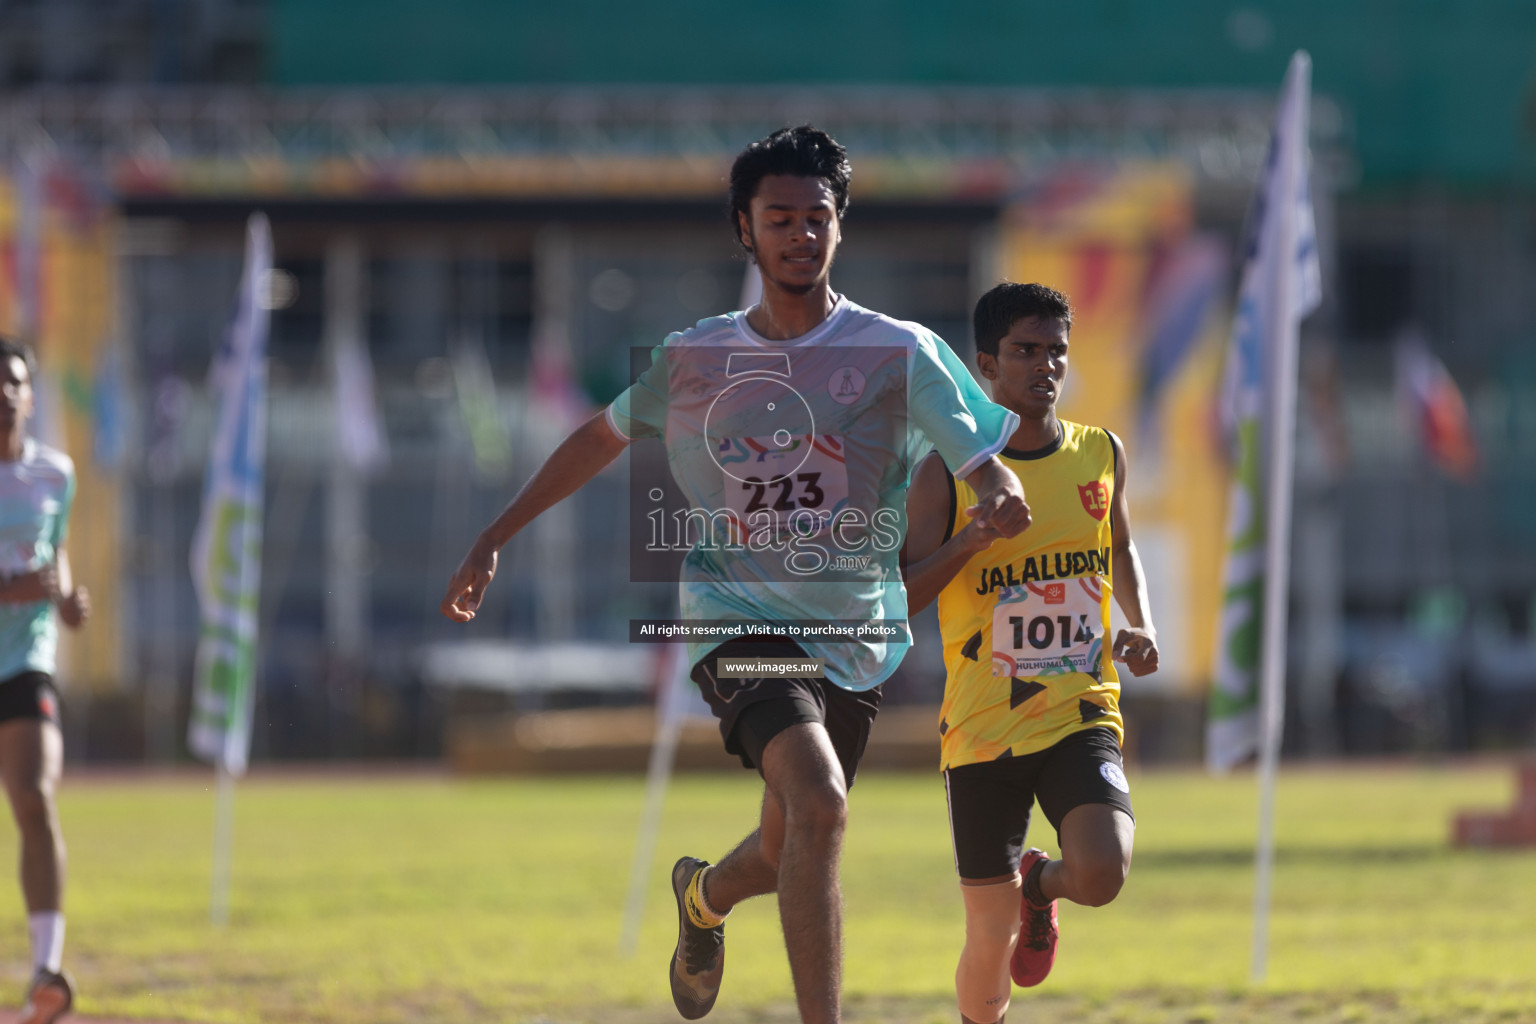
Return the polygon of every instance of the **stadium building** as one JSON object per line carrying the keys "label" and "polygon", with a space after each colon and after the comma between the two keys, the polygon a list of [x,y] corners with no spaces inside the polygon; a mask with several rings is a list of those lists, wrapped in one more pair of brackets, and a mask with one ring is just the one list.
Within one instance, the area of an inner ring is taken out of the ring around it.
{"label": "stadium building", "polygon": [[[85,757],[177,757],[198,622],[185,557],[198,512],[212,411],[204,377],[233,310],[246,218],[260,210],[273,222],[270,430],[257,758],[437,754],[449,701],[433,679],[492,675],[507,658],[578,643],[629,688],[606,693],[532,687],[489,704],[522,709],[641,698],[651,654],[624,646],[629,618],[670,615],[672,588],[630,583],[624,473],[610,472],[510,545],[494,597],[469,629],[437,616],[442,586],[470,537],[574,422],[628,384],[631,349],[740,303],[748,273],[726,221],[724,174],[741,145],[785,124],[817,123],[849,147],[855,184],[834,286],[861,304],[932,327],[967,360],[973,298],[1001,278],[1047,281],[1072,295],[1078,314],[1066,416],[1112,427],[1135,462],[1133,507],[1165,652],[1157,683],[1129,695],[1144,757],[1192,755],[1215,642],[1226,475],[1213,411],[1247,206],[1264,160],[1275,92],[1291,51],[1310,49],[1315,69],[1313,180],[1325,277],[1324,306],[1305,326],[1291,622],[1291,749],[1311,752],[1458,749],[1517,741],[1536,721],[1536,471],[1536,211],[1532,202],[1535,12],[1490,2],[1369,9],[1321,3],[1026,5],[776,5],[774,17],[807,29],[788,55],[747,7],[680,16],[606,1],[572,9],[477,2],[49,2],[0,5],[0,329],[36,343],[46,369],[43,424],[76,458],[82,484],[70,550],[98,599],[97,632],[68,651],[70,683],[98,713],[71,722]],[[1399,417],[1395,362],[1409,337],[1439,356],[1465,395],[1477,460],[1425,447]],[[888,689],[895,704],[937,701],[942,669],[933,632]]]}

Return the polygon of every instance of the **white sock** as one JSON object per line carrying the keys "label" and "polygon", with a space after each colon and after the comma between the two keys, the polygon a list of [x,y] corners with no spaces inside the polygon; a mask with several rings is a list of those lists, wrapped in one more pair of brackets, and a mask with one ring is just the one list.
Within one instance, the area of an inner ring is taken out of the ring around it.
{"label": "white sock", "polygon": [[64,914],[60,911],[46,911],[28,914],[28,926],[33,956],[34,969],[45,969],[56,973],[61,969],[65,930]]}

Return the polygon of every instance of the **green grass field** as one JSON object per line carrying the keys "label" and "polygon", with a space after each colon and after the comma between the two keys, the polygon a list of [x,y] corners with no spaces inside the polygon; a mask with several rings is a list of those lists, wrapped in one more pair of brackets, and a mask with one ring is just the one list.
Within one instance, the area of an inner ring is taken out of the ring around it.
{"label": "green grass field", "polygon": [[[206,1022],[402,1022],[661,1022],[674,1020],[663,972],[676,931],[665,871],[681,852],[716,858],[752,825],[758,791],[754,775],[679,777],[669,797],[638,956],[624,960],[616,949],[644,782],[633,777],[476,781],[429,777],[250,779],[239,786],[231,925],[218,931],[207,923],[213,782],[67,779],[61,808],[71,852],[68,961],[82,985],[82,1012]],[[1063,947],[1054,975],[1037,991],[1017,993],[1009,1021],[1246,1022],[1536,1021],[1536,852],[1453,851],[1446,838],[1455,809],[1508,803],[1513,773],[1499,764],[1476,767],[1314,768],[1282,777],[1270,977],[1261,988],[1247,985],[1256,789],[1251,777],[1215,780],[1193,773],[1132,773],[1139,822],[1135,867],[1121,899],[1105,909],[1062,907]],[[952,970],[963,932],[938,775],[868,775],[855,787],[845,862],[847,1020],[907,1024],[952,1022]],[[794,1020],[790,984],[772,899],[745,904],[729,923],[726,985],[713,1019],[729,1024]],[[25,928],[18,893],[0,886],[0,978],[19,994],[26,972]],[[1,846],[14,859],[14,833],[5,829]]]}

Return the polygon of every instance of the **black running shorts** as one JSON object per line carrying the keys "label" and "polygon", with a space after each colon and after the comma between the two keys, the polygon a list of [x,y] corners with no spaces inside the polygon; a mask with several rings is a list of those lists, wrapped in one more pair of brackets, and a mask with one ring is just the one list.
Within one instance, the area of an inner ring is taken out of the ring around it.
{"label": "black running shorts", "polygon": [[0,723],[21,719],[41,719],[59,725],[59,696],[50,674],[30,669],[0,682]]}
{"label": "black running shorts", "polygon": [[772,738],[794,724],[814,722],[825,727],[843,771],[846,786],[851,786],[881,700],[880,687],[862,691],[849,691],[821,678],[783,678],[779,677],[719,678],[715,671],[717,658],[807,658],[805,651],[797,644],[783,637],[739,637],[717,646],[694,667],[692,676],[718,721],[727,752],[738,756],[745,767],[761,771],[762,753]]}
{"label": "black running shorts", "polygon": [[1092,728],[1074,733],[1046,750],[1026,755],[953,767],[944,773],[956,867],[961,879],[986,879],[1010,874],[1018,869],[1035,800],[1058,833],[1063,819],[1073,809],[1084,804],[1109,804],[1134,818],[1119,745],[1114,733],[1106,728]]}

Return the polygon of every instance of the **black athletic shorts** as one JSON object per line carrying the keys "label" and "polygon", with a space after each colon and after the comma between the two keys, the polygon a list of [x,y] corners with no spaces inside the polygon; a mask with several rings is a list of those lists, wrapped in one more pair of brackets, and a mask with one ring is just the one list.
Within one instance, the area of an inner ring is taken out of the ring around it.
{"label": "black athletic shorts", "polygon": [[718,721],[727,752],[738,756],[745,767],[761,770],[762,752],[773,737],[794,724],[816,722],[825,727],[843,771],[846,786],[851,786],[881,700],[881,688],[855,692],[840,687],[823,678],[719,678],[715,671],[717,658],[808,658],[801,646],[783,637],[739,637],[717,646],[694,667],[692,676]]}
{"label": "black athletic shorts", "polygon": [[1062,821],[1071,810],[1084,804],[1109,804],[1134,818],[1119,745],[1114,733],[1106,728],[1092,728],[1074,733],[1048,749],[1027,755],[954,767],[944,773],[956,867],[961,878],[978,879],[999,877],[1018,870],[1031,815],[1031,808],[1036,799],[1058,835]]}
{"label": "black athletic shorts", "polygon": [[0,723],[20,719],[43,719],[59,725],[59,695],[51,675],[40,671],[28,670],[0,682]]}

